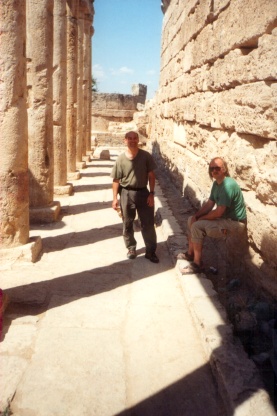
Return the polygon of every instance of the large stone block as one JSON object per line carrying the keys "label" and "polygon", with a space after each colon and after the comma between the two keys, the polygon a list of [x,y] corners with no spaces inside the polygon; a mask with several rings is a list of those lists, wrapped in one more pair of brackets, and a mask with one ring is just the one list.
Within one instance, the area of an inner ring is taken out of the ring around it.
{"label": "large stone block", "polygon": [[277,139],[276,92],[276,84],[269,85],[265,81],[236,87],[236,88],[220,93],[217,103],[217,113],[219,122],[222,128],[227,129],[234,130],[240,133],[254,134],[261,137]]}
{"label": "large stone block", "polygon": [[[277,254],[276,250],[277,242],[277,210],[276,206],[272,206],[268,205],[266,206],[257,200],[254,192],[248,192],[245,196],[246,202],[248,209],[249,224],[248,227],[248,234],[249,238],[254,244],[258,249],[264,259],[270,263],[277,264]],[[253,211],[253,206],[255,208]]]}

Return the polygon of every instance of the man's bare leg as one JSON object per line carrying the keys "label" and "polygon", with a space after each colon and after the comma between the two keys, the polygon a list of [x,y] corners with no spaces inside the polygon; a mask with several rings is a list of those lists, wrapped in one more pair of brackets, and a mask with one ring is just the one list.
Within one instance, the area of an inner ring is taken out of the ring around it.
{"label": "man's bare leg", "polygon": [[200,243],[192,243],[191,241],[191,243],[193,247],[194,259],[194,263],[195,263],[200,266],[201,266],[202,250],[203,245]]}
{"label": "man's bare leg", "polygon": [[188,245],[189,243],[188,248],[188,254],[192,256],[193,258],[194,254],[194,246],[192,242],[190,237],[188,237]]}

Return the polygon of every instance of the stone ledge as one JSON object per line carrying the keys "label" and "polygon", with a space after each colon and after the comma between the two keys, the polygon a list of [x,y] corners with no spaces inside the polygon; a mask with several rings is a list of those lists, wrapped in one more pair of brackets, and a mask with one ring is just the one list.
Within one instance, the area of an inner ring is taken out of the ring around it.
{"label": "stone ledge", "polygon": [[5,264],[17,261],[35,262],[38,256],[42,249],[42,244],[41,237],[31,237],[28,243],[23,245],[5,249],[0,249],[0,264]]}
{"label": "stone ledge", "polygon": [[30,208],[29,214],[30,216],[30,223],[34,224],[35,223],[49,223],[57,221],[60,211],[60,203],[56,201],[57,202],[54,202],[48,206],[35,208]]}
{"label": "stone ledge", "polygon": [[76,172],[68,172],[67,175],[67,179],[70,181],[75,180],[79,180],[81,177],[81,175],[79,171],[74,171]]}
{"label": "stone ledge", "polygon": [[71,184],[67,184],[63,186],[55,186],[54,189],[54,194],[59,196],[62,195],[72,195],[73,191],[73,185]]}
{"label": "stone ledge", "polygon": [[[253,361],[248,358],[240,342],[233,335],[232,325],[228,320],[225,309],[220,302],[211,282],[203,274],[199,275],[182,276],[179,270],[180,260],[176,261],[175,254],[184,248],[186,238],[181,229],[177,232],[176,219],[170,213],[166,200],[162,195],[161,190],[157,182],[156,187],[156,195],[158,211],[161,218],[162,230],[166,240],[176,272],[179,278],[183,292],[203,345],[204,351],[217,381],[219,391],[225,403],[226,408],[233,416],[243,416],[262,415],[273,416],[277,414],[264,387],[258,371]],[[172,233],[173,228],[177,235]]]}
{"label": "stone ledge", "polygon": [[86,168],[86,162],[84,161],[80,161],[82,162],[76,162],[76,165],[77,169],[82,169]]}

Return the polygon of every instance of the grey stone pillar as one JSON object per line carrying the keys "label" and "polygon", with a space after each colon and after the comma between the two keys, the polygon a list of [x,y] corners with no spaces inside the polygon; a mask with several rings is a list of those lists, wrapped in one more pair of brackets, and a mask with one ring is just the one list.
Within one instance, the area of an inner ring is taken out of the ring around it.
{"label": "grey stone pillar", "polygon": [[19,258],[34,261],[41,248],[41,240],[37,238],[29,239],[29,189],[28,166],[28,136],[26,90],[26,59],[25,54],[26,32],[26,18],[25,14],[26,4],[25,0],[5,0],[1,5],[1,16],[0,31],[1,35],[0,48],[0,89],[1,93],[0,100],[0,143],[1,153],[0,176],[0,257],[1,262],[13,261]]}
{"label": "grey stone pillar", "polygon": [[66,91],[67,83],[66,79],[67,71],[67,54],[66,49],[67,45],[66,26],[66,0],[55,0],[54,5],[54,24],[53,41],[54,45],[53,54],[53,137],[54,159],[54,193],[57,195],[71,194],[73,189],[72,184],[67,184],[67,154],[66,131],[66,109],[67,95]]}
{"label": "grey stone pillar", "polygon": [[67,0],[66,8],[67,14],[67,116],[66,120],[67,130],[67,171],[68,179],[71,180],[80,178],[80,172],[76,171],[76,127],[77,105],[77,84],[76,80],[77,74],[77,37],[78,31],[77,26],[78,6],[79,0]]}
{"label": "grey stone pillar", "polygon": [[53,49],[53,0],[27,0],[27,44],[26,49],[27,59],[28,107],[29,159],[30,205],[30,218],[31,222],[49,222],[57,220],[60,208],[59,204],[53,202],[53,193],[54,189],[53,178],[53,104],[52,81]]}

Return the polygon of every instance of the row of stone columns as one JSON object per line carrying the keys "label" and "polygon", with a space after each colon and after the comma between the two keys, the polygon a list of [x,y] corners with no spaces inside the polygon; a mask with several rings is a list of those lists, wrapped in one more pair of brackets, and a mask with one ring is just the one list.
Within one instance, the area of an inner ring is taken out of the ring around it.
{"label": "row of stone columns", "polygon": [[57,219],[59,211],[59,203],[54,201],[54,195],[70,194],[73,186],[66,181],[80,178],[80,174],[77,169],[83,167],[84,161],[91,149],[90,141],[91,81],[91,43],[93,12],[93,0],[15,0],[6,0],[1,4],[0,13],[1,24],[0,61],[0,141],[1,149],[0,180],[0,246],[2,250],[26,244],[29,240],[29,222],[50,222]]}

